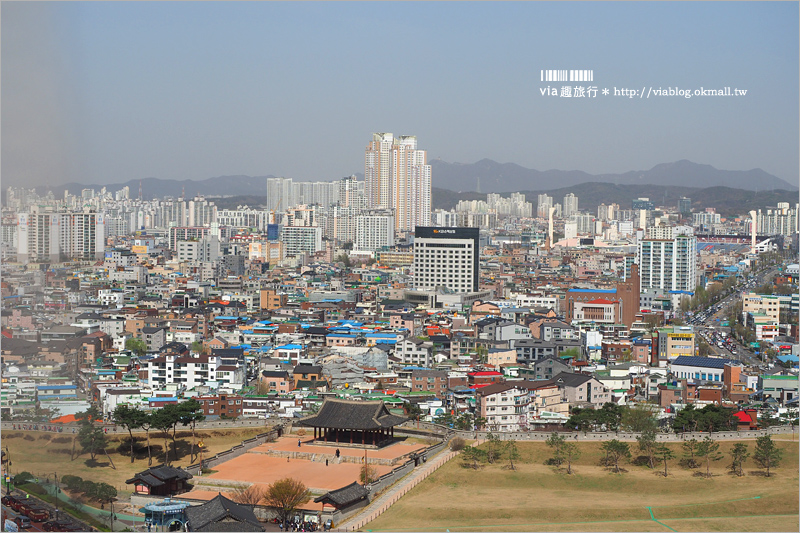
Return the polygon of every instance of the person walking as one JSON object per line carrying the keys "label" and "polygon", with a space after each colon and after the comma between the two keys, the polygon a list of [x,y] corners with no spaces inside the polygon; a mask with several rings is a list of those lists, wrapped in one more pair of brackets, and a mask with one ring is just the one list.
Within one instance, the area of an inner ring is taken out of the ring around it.
{"label": "person walking", "polygon": [[301,447],[301,439],[298,439],[298,447]]}

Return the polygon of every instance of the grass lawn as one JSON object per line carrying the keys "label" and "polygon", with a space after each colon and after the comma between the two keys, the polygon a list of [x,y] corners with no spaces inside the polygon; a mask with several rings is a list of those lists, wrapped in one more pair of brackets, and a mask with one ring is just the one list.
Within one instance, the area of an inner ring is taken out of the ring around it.
{"label": "grass lawn", "polygon": [[[62,433],[58,434],[29,431],[3,431],[2,447],[8,447],[12,464],[11,469],[12,475],[26,470],[39,477],[52,476],[55,471],[60,477],[66,474],[74,475],[97,482],[105,482],[115,487],[121,493],[130,492],[131,487],[125,485],[125,480],[130,479],[135,473],[148,469],[145,434],[134,432],[137,445],[144,449],[137,452],[135,461],[131,464],[129,438],[127,434],[109,435],[108,454],[116,469],[112,468],[108,458],[101,451],[93,464],[88,453],[77,455],[81,446],[75,441],[76,457],[71,461],[73,434]],[[206,458],[229,448],[266,430],[262,427],[248,428],[197,430],[197,441],[204,441]],[[177,435],[178,461],[172,462],[173,466],[188,466],[191,443],[191,432],[178,430]],[[150,438],[154,466],[164,462],[164,440],[161,432],[151,431]],[[170,457],[172,457],[172,443],[170,438]]]}
{"label": "grass lawn", "polygon": [[[668,464],[669,477],[663,478],[663,464],[653,470],[625,461],[621,466],[627,471],[616,475],[601,465],[600,442],[577,443],[582,455],[573,465],[574,475],[544,464],[552,455],[545,443],[517,442],[521,457],[516,472],[506,468],[508,460],[476,470],[463,467],[460,458],[453,459],[408,493],[385,513],[363,528],[373,531],[593,531],[703,531],[789,531],[798,529],[798,446],[796,442],[778,441],[785,458],[770,478],[765,477],[750,457],[744,465],[745,476],[741,478],[728,473],[730,442],[721,442],[720,450],[725,457],[711,465],[712,479],[696,475],[697,471],[681,467],[678,460],[682,455],[680,443],[670,444],[677,458]],[[634,459],[639,455],[636,442],[630,444]],[[745,441],[752,454],[756,441]]]}

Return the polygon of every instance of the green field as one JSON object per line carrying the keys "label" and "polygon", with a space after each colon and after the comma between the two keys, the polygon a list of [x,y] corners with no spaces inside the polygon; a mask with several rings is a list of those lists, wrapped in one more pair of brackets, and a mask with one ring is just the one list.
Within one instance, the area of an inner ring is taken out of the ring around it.
{"label": "green field", "polygon": [[[669,462],[669,477],[663,478],[663,465],[653,470],[627,462],[623,466],[627,472],[616,474],[601,466],[600,443],[578,443],[583,456],[572,465],[576,473],[569,475],[543,463],[550,457],[550,449],[543,443],[517,443],[522,458],[515,472],[507,468],[507,461],[475,470],[463,467],[460,458],[453,459],[408,493],[381,516],[363,528],[374,531],[594,531],[798,531],[798,501],[798,444],[781,440],[778,445],[784,450],[784,460],[768,479],[750,458],[744,465],[745,476],[740,478],[728,472],[730,442],[722,442],[720,449],[726,456],[711,465],[712,479],[696,475],[697,471],[679,466],[677,459]],[[680,443],[671,444],[677,458],[682,457]],[[631,444],[634,458],[638,455],[635,442]],[[755,441],[746,441],[752,454]]]}

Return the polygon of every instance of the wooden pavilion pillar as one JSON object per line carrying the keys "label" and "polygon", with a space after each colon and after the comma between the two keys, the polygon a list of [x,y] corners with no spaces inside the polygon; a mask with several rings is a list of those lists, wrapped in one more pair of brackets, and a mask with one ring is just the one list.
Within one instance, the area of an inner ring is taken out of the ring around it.
{"label": "wooden pavilion pillar", "polygon": [[349,430],[350,438],[350,444],[354,443],[353,442],[353,430]]}
{"label": "wooden pavilion pillar", "polygon": [[374,430],[370,433],[372,433],[372,445],[374,446],[376,443],[376,433]]}

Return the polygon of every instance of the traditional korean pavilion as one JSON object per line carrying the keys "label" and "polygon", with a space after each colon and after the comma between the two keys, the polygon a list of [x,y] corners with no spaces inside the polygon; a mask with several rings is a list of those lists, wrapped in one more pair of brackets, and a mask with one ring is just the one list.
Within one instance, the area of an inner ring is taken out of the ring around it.
{"label": "traditional korean pavilion", "polygon": [[366,401],[333,399],[327,398],[316,414],[304,418],[298,421],[297,425],[305,426],[314,428],[314,438],[317,444],[328,443],[346,445],[380,446],[391,442],[393,438],[393,427],[405,422],[408,418],[391,414],[383,401]]}

